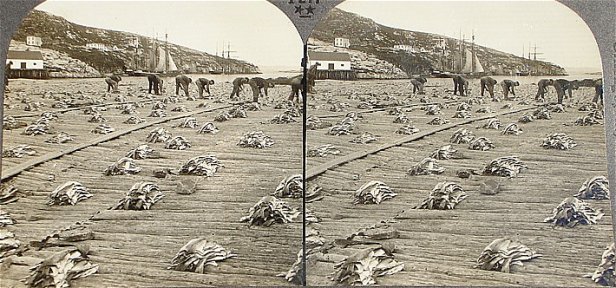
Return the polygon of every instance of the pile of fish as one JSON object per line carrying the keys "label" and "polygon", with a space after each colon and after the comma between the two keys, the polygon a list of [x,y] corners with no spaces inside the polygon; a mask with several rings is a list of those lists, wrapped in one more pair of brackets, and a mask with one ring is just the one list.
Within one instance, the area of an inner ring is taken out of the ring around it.
{"label": "pile of fish", "polygon": [[402,109],[398,107],[394,107],[392,108],[387,111],[388,115],[395,115],[397,116],[403,113]]}
{"label": "pile of fish", "polygon": [[10,149],[5,149],[2,154],[2,157],[13,158],[21,158],[27,155],[31,156],[36,154],[36,151],[29,146],[27,145],[22,145],[24,144],[16,146]]}
{"label": "pile of fish", "polygon": [[109,209],[114,210],[149,210],[151,206],[162,199],[165,195],[161,191],[157,184],[150,182],[138,182],[133,185],[125,197],[119,201],[116,205]]}
{"label": "pile of fish", "polygon": [[191,147],[191,143],[182,136],[176,136],[169,140],[165,143],[165,148],[167,149],[180,150],[185,150]]}
{"label": "pile of fish", "polygon": [[576,119],[574,123],[577,126],[583,126],[600,125],[601,123],[595,117],[589,116],[584,116]]}
{"label": "pile of fish", "polygon": [[205,156],[199,156],[192,158],[179,169],[179,174],[188,175],[195,175],[211,177],[222,167],[224,167],[216,157],[212,155]]}
{"label": "pile of fish", "polygon": [[70,287],[70,281],[76,279],[86,277],[95,273],[98,271],[98,265],[91,263],[86,252],[77,248],[72,248],[56,253],[47,258],[37,265],[31,268],[32,272],[24,282],[29,287]]}
{"label": "pile of fish", "polygon": [[243,105],[243,108],[248,111],[257,111],[262,110],[262,109],[259,103],[254,102],[247,104]]}
{"label": "pile of fish", "polygon": [[105,118],[99,113],[95,113],[88,121],[88,122],[93,123],[102,123],[107,122],[106,118]]}
{"label": "pile of fish", "polygon": [[356,137],[349,142],[360,144],[366,144],[377,141],[377,137],[371,133],[367,132],[363,132],[362,134]]}
{"label": "pile of fish", "polygon": [[141,168],[136,165],[133,159],[126,157],[124,157],[104,170],[104,175],[108,176],[121,175],[136,174],[140,172]]}
{"label": "pile of fish", "polygon": [[450,145],[445,145],[438,149],[433,152],[429,157],[439,160],[458,159],[464,158],[465,157]]}
{"label": "pile of fish", "polygon": [[412,125],[405,125],[401,127],[394,133],[406,135],[411,135],[419,132],[420,130],[414,126]]}
{"label": "pile of fish", "polygon": [[228,120],[232,117],[231,116],[228,112],[224,111],[221,111],[216,117],[215,115],[214,121],[219,122],[223,122]]}
{"label": "pile of fish", "polygon": [[244,110],[243,106],[236,106],[229,110],[228,114],[229,114],[231,118],[248,118],[246,110]]}
{"label": "pile of fish", "polygon": [[170,111],[175,112],[190,112],[190,111],[187,107],[183,106],[177,106],[175,107]]}
{"label": "pile of fish", "polygon": [[354,127],[353,123],[347,124],[349,123],[342,123],[334,125],[328,130],[328,135],[336,135],[334,136],[349,135],[353,131]]}
{"label": "pile of fish", "polygon": [[397,262],[394,258],[392,249],[382,246],[374,248],[366,248],[348,257],[343,261],[337,263],[334,267],[336,271],[332,279],[333,281],[347,285],[369,285],[376,284],[375,278],[380,276],[391,275],[404,269],[404,263]]}
{"label": "pile of fish", "polygon": [[461,103],[457,106],[456,112],[457,111],[470,111],[471,107],[468,103],[463,102]]}
{"label": "pile of fish", "polygon": [[592,103],[586,103],[579,107],[578,110],[579,111],[588,111],[597,110],[598,106],[596,103]]}
{"label": "pile of fish", "polygon": [[332,124],[331,123],[320,121],[322,120],[318,117],[312,115],[307,118],[306,127],[309,130],[315,130],[325,128],[332,126]]}
{"label": "pile of fish", "polygon": [[393,123],[399,123],[403,124],[410,123],[410,119],[404,113],[397,115],[397,116],[393,121]]}
{"label": "pile of fish", "polygon": [[87,188],[78,182],[73,181],[69,181],[56,188],[50,195],[48,200],[47,205],[74,205],[81,201],[92,197],[93,195],[88,192]]}
{"label": "pile of fish", "polygon": [[115,129],[110,126],[106,124],[99,124],[95,129],[91,130],[92,133],[97,134],[107,134],[111,133],[115,131]]}
{"label": "pile of fish", "polygon": [[499,130],[501,126],[501,123],[499,119],[495,118],[490,118],[492,119],[488,119],[484,125],[483,124],[482,128],[487,129],[492,129]]}
{"label": "pile of fish", "polygon": [[616,273],[615,269],[616,265],[616,259],[615,246],[613,242],[603,253],[601,262],[593,274],[584,276],[590,278],[596,283],[604,286],[608,286],[612,287],[616,286]]}
{"label": "pile of fish", "polygon": [[557,113],[564,113],[565,111],[565,110],[562,104],[556,104],[554,105],[550,105],[547,109],[552,112]]}
{"label": "pile of fish", "polygon": [[275,142],[268,136],[261,131],[253,131],[244,134],[237,145],[241,147],[248,148],[256,148],[260,149],[272,146]]}
{"label": "pile of fish", "polygon": [[303,193],[303,186],[302,175],[294,175],[282,180],[274,191],[273,195],[280,198],[301,198]]}
{"label": "pile of fish", "polygon": [[486,151],[495,148],[495,145],[488,138],[484,137],[478,137],[469,143],[469,149],[473,150]]}
{"label": "pile of fish", "polygon": [[518,135],[522,133],[523,132],[518,126],[516,123],[511,123],[505,127],[502,132],[503,135]]}
{"label": "pile of fish", "polygon": [[398,195],[392,191],[391,188],[384,183],[379,181],[371,181],[366,183],[356,190],[354,194],[354,204],[379,204],[384,201],[392,198]]}
{"label": "pile of fish", "polygon": [[[287,273],[279,274],[276,276],[281,277],[285,277],[286,280],[291,283],[298,285],[302,285],[304,281],[303,280],[303,263],[304,259],[303,254],[303,249],[300,249],[297,255],[297,259],[296,260],[288,271]],[[305,258],[308,259],[309,255]]]}
{"label": "pile of fish", "polygon": [[550,111],[546,108],[544,107],[540,107],[542,108],[539,108],[533,112],[533,117],[534,115],[535,119],[542,119],[547,120],[551,119]]}
{"label": "pile of fish", "polygon": [[456,111],[456,113],[451,117],[454,118],[461,118],[463,119],[470,118],[473,116],[467,111]]}
{"label": "pile of fish", "polygon": [[450,210],[454,209],[456,205],[465,199],[467,195],[459,184],[452,182],[439,182],[430,193],[429,197],[425,199],[422,203],[414,208],[415,209],[445,210]]}
{"label": "pile of fish", "polygon": [[543,147],[547,149],[567,150],[577,146],[577,145],[573,139],[569,136],[563,133],[555,133],[551,135],[550,135],[543,141],[542,146]]}
{"label": "pile of fish", "polygon": [[488,175],[513,178],[517,176],[522,170],[528,168],[518,157],[514,156],[505,156],[492,160],[484,169],[483,174]]}
{"label": "pile of fish", "polygon": [[425,107],[426,113],[428,115],[435,115],[439,114],[441,109],[440,108],[438,105],[430,105]]}
{"label": "pile of fish", "polygon": [[12,225],[16,223],[15,222],[8,213],[2,210],[0,210],[0,227],[4,227],[8,225]]}
{"label": "pile of fish", "polygon": [[155,128],[155,129],[151,131],[148,135],[146,139],[147,142],[152,143],[157,143],[161,142],[163,143],[168,141],[172,136],[170,132],[163,128]]}
{"label": "pile of fish", "polygon": [[204,133],[215,134],[219,132],[219,129],[211,122],[206,122],[198,131],[198,133]]}
{"label": "pile of fish", "polygon": [[493,113],[493,111],[488,107],[483,107],[477,110],[476,109],[476,113]]}
{"label": "pile of fish", "polygon": [[544,222],[552,223],[557,226],[563,226],[571,228],[579,224],[587,225],[596,224],[597,221],[601,219],[604,214],[600,208],[596,210],[588,206],[588,204],[581,200],[572,197],[568,197],[561,202],[553,211],[553,215],[545,219]]}
{"label": "pile of fish", "polygon": [[151,117],[156,117],[160,118],[168,116],[167,115],[165,111],[160,109],[158,110],[152,110],[148,116]]}
{"label": "pile of fish", "polygon": [[44,124],[33,124],[31,125],[27,126],[24,132],[25,135],[38,135],[45,134],[49,133],[49,129],[48,125]]}
{"label": "pile of fish", "polygon": [[529,123],[534,121],[534,117],[531,115],[526,115],[526,114],[522,116],[518,121],[518,122],[523,123]]}
{"label": "pile of fish", "polygon": [[519,242],[505,238],[501,238],[493,241],[484,249],[477,261],[477,268],[490,271],[498,271],[507,273],[511,273],[511,265],[517,265],[521,266],[523,265],[522,261],[528,261],[542,256]]}
{"label": "pile of fish", "polygon": [[18,190],[12,185],[1,185],[0,194],[0,205],[5,205],[10,203],[15,202],[18,200],[17,195]]}
{"label": "pile of fish", "polygon": [[300,117],[302,114],[301,109],[298,108],[294,106],[290,107],[289,107],[282,113],[285,115],[292,117]]}
{"label": "pile of fish", "polygon": [[160,101],[158,101],[154,103],[151,109],[152,110],[166,110],[167,107],[166,104]]}
{"label": "pile of fish", "polygon": [[272,120],[270,120],[270,123],[275,124],[285,124],[297,122],[292,116],[285,114],[278,114],[277,116],[276,114]]}
{"label": "pile of fish", "polygon": [[609,199],[609,183],[607,178],[603,176],[598,176],[586,181],[585,181],[579,190],[578,194],[573,196],[579,199],[583,199],[604,200]]}
{"label": "pile of fish", "polygon": [[346,109],[350,107],[350,104],[349,104],[345,102],[338,102],[340,103],[336,103],[332,104],[331,108],[330,109],[331,112],[342,112],[346,110]]}
{"label": "pile of fish", "polygon": [[440,167],[437,160],[432,158],[427,157],[429,158],[425,158],[421,161],[408,170],[407,169],[407,174],[411,176],[420,175],[424,175],[441,174],[445,171],[445,167]]}
{"label": "pile of fish", "polygon": [[7,130],[11,130],[20,128],[28,126],[27,125],[27,123],[20,121],[16,120],[14,117],[10,116],[5,116],[3,119],[3,129]]}
{"label": "pile of fish", "polygon": [[299,216],[300,212],[295,209],[290,207],[286,202],[280,200],[273,196],[265,196],[249,210],[249,215],[241,218],[240,222],[249,222],[250,225],[265,226],[269,226],[276,223],[283,224],[291,222]]}
{"label": "pile of fish", "polygon": [[50,143],[59,144],[60,144],[68,142],[73,141],[73,138],[69,135],[67,133],[61,132],[53,136],[49,139],[44,142]]}
{"label": "pile of fish", "polygon": [[21,246],[21,242],[16,239],[14,234],[4,229],[0,229],[0,263],[4,262],[4,259],[12,255],[21,255],[21,253],[28,249]]}
{"label": "pile of fish", "polygon": [[229,251],[228,251],[218,244],[214,242],[208,241],[204,238],[197,238],[191,240],[185,245],[180,250],[172,260],[171,265],[166,269],[181,271],[189,271],[204,274],[208,266],[218,266],[218,261],[223,261],[229,258],[238,256]]}
{"label": "pile of fish", "polygon": [[313,149],[308,150],[307,155],[309,157],[325,157],[329,155],[337,155],[341,152],[336,147],[331,144],[325,144],[317,147]]}
{"label": "pile of fish", "polygon": [[464,128],[460,128],[455,132],[454,133],[450,139],[451,144],[452,143],[459,144],[467,144],[471,142],[475,137],[472,132]]}
{"label": "pile of fish", "polygon": [[147,159],[158,158],[159,156],[148,145],[144,144],[143,144],[131,150],[127,153],[125,157],[131,158],[136,160]]}
{"label": "pile of fish", "polygon": [[193,117],[183,118],[182,122],[175,126],[175,127],[184,128],[189,128],[194,129],[198,127],[198,126],[196,118]]}
{"label": "pile of fish", "polygon": [[129,115],[137,113],[136,108],[133,104],[124,104],[120,106],[121,114],[124,114]]}
{"label": "pile of fish", "polygon": [[145,120],[144,120],[139,117],[135,116],[131,116],[126,120],[122,123],[127,124],[137,124],[145,122]]}
{"label": "pile of fish", "polygon": [[439,117],[435,117],[430,121],[426,124],[433,125],[443,125],[449,123],[449,121],[445,119],[443,119]]}

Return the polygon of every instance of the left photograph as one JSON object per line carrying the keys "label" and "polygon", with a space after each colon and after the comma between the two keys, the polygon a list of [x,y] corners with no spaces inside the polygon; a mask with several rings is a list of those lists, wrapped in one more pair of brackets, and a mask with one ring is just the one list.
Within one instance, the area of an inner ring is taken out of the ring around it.
{"label": "left photograph", "polygon": [[30,12],[12,36],[5,68],[0,195],[0,282],[2,287],[92,287],[302,285],[302,112],[300,104],[288,99],[301,83],[302,41],[288,18],[268,1],[176,1],[136,2],[84,1],[74,2],[48,0]]}

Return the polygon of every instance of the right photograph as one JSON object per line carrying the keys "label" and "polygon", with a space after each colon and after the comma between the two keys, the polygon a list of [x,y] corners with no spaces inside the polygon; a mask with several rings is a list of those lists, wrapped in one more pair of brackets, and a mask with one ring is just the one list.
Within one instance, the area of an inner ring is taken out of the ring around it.
{"label": "right photograph", "polygon": [[514,286],[614,286],[614,244],[608,185],[601,60],[596,40],[587,25],[575,12],[555,1],[468,2],[372,1],[345,1],[323,18],[308,40],[307,114],[306,229],[306,285]]}

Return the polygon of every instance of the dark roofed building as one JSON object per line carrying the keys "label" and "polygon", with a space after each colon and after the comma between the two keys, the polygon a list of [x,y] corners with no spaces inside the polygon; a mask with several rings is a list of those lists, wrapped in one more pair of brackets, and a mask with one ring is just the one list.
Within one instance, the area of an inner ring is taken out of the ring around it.
{"label": "dark roofed building", "polygon": [[339,71],[347,71],[351,70],[351,58],[349,53],[343,52],[325,52],[309,51],[308,54],[309,62],[309,66],[319,63],[321,65],[316,69],[320,70]]}
{"label": "dark roofed building", "polygon": [[9,50],[7,56],[7,63],[12,60],[11,70],[40,70],[44,69],[44,62],[42,54],[40,51],[13,51]]}

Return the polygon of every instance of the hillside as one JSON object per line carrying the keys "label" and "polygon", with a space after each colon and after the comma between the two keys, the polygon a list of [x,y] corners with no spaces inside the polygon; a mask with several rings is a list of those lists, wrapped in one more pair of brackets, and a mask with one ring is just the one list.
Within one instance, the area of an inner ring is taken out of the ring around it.
{"label": "hillside", "polygon": [[[433,70],[452,70],[451,65],[454,61],[454,53],[448,53],[459,48],[459,40],[434,34],[404,30],[383,26],[367,18],[335,8],[318,24],[311,36],[311,42],[322,42],[332,46],[336,37],[350,38],[351,45],[348,49],[362,52],[369,55],[373,55],[379,59],[390,63],[410,75],[428,73]],[[527,67],[535,74],[542,75],[567,75],[562,67],[546,62],[530,60],[483,46],[475,45],[475,52],[486,73],[496,75],[509,75]],[[393,49],[394,45],[412,45],[418,52],[409,53]],[[314,50],[327,50],[325,46],[313,46]]]}
{"label": "hillside", "polygon": [[[34,10],[23,20],[22,24],[13,36],[12,40],[25,42],[27,36],[37,36],[42,38],[42,48],[54,50],[66,54],[70,57],[84,62],[102,73],[108,73],[123,70],[124,67],[131,67],[135,57],[135,49],[132,45],[136,36],[141,45],[148,47],[151,43],[151,39],[143,36],[130,33],[88,27],[72,23],[61,17],[53,15],[42,11]],[[212,70],[219,70],[222,66],[229,67],[231,73],[259,73],[258,67],[245,61],[230,59],[226,59],[185,47],[169,43],[169,52],[179,69],[195,72],[195,70],[207,71]],[[105,51],[85,48],[87,43],[103,43],[111,50]],[[144,51],[140,51],[140,55],[145,55]]]}

